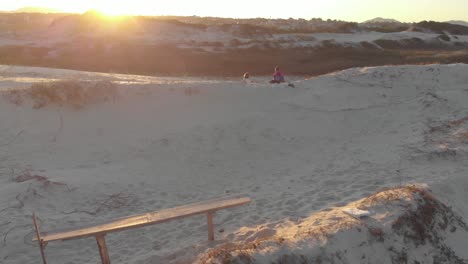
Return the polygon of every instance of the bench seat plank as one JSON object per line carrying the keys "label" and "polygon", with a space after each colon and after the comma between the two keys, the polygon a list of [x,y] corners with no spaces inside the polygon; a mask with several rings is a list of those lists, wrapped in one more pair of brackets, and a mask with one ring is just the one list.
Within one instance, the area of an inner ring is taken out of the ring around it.
{"label": "bench seat plank", "polygon": [[[67,240],[100,235],[123,230],[155,224],[184,217],[212,212],[219,210],[243,205],[251,202],[251,199],[247,197],[236,197],[238,198],[222,199],[218,199],[202,202],[186,205],[168,209],[164,209],[159,211],[121,218],[108,223],[79,229],[62,232],[48,233],[41,233],[41,239],[44,241]],[[35,236],[33,240],[38,240]]]}

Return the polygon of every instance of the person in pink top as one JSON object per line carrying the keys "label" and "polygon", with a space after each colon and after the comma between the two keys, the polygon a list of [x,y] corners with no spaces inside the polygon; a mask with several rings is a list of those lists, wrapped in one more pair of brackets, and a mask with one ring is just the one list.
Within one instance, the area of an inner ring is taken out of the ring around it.
{"label": "person in pink top", "polygon": [[273,80],[270,81],[270,83],[280,83],[285,82],[284,76],[280,71],[279,67],[277,65],[275,68],[275,71],[273,75]]}

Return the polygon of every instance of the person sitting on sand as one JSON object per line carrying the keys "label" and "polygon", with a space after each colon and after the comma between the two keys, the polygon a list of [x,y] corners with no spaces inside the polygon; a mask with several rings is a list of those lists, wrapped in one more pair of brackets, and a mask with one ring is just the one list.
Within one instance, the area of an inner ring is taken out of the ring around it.
{"label": "person sitting on sand", "polygon": [[252,79],[251,81],[249,72],[245,72],[243,76],[243,81],[246,83],[252,83]]}
{"label": "person sitting on sand", "polygon": [[270,83],[278,83],[276,84],[280,83],[285,82],[284,76],[280,71],[279,67],[277,65],[275,68],[275,71],[273,75],[273,80],[270,81]]}

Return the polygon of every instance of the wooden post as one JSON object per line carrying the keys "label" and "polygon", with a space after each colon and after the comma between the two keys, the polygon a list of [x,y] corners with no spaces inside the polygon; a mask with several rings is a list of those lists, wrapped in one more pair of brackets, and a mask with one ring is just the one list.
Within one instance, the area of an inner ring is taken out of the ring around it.
{"label": "wooden post", "polygon": [[32,216],[35,229],[37,240],[39,245],[42,258],[43,264],[47,264],[44,251],[45,243],[42,239],[40,235],[39,226],[38,228],[37,219],[34,211]]}
{"label": "wooden post", "polygon": [[208,239],[209,241],[213,241],[214,239],[214,229],[213,220],[214,212],[208,212],[207,214],[208,232]]}
{"label": "wooden post", "polygon": [[110,260],[109,255],[107,249],[105,238],[105,234],[101,234],[103,235],[98,235],[95,237],[96,239],[99,250],[100,255],[102,264],[110,264]]}

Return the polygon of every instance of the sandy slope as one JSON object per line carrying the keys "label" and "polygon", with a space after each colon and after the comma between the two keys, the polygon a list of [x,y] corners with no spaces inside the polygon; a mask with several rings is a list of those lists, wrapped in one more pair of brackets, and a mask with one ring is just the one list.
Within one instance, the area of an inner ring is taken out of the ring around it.
{"label": "sandy slope", "polygon": [[[0,239],[0,263],[35,263],[40,253],[30,241],[32,235],[31,210],[37,210],[44,230],[80,226],[135,213],[145,212],[232,194],[248,194],[255,201],[247,207],[220,212],[215,219],[218,240],[212,246],[228,241],[248,240],[267,235],[285,220],[302,219],[321,209],[345,204],[366,196],[383,187],[416,181],[430,184],[442,198],[454,205],[462,215],[467,216],[466,198],[467,142],[463,136],[468,126],[461,118],[468,117],[467,100],[468,67],[464,65],[430,65],[352,69],[308,80],[298,81],[295,89],[258,83],[245,85],[237,82],[111,75],[33,68],[9,67],[0,69],[0,88],[23,87],[36,80],[29,79],[18,85],[24,78],[109,80],[117,82],[122,96],[115,101],[92,105],[80,110],[53,106],[34,110],[27,101],[19,107],[0,98]],[[147,228],[109,235],[108,242],[112,263],[185,263],[207,248],[205,218],[201,216]],[[94,239],[84,239],[50,244],[47,249],[47,256],[51,263],[93,263],[99,260]],[[20,182],[14,181],[20,175],[45,176],[50,182],[31,180]],[[268,228],[265,234],[245,231],[245,227],[255,228],[258,224]]]}
{"label": "sandy slope", "polygon": [[464,264],[468,259],[468,255],[464,247],[468,233],[468,227],[458,214],[436,198],[423,186],[414,185],[388,189],[342,207],[336,207],[327,209],[300,220],[286,222],[272,229],[259,228],[249,230],[259,234],[271,230],[272,236],[236,243],[229,243],[210,250],[200,256],[198,263],[286,263],[290,264],[301,263],[451,263]]}

